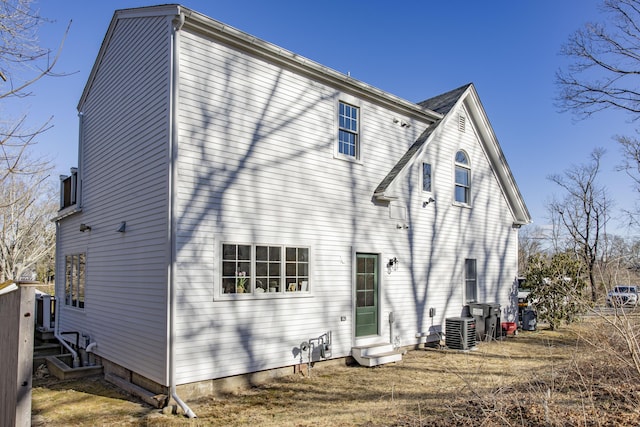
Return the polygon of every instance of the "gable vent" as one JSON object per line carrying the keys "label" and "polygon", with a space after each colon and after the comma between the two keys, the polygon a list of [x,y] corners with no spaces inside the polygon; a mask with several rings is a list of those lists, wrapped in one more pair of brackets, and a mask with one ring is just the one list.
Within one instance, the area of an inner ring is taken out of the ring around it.
{"label": "gable vent", "polygon": [[458,125],[460,133],[461,132],[465,132],[466,118],[465,116],[461,115],[459,115],[459,121]]}

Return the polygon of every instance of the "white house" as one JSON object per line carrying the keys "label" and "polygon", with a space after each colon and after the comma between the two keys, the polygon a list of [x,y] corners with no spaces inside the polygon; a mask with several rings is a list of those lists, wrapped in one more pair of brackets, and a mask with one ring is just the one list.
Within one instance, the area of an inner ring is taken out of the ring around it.
{"label": "white house", "polygon": [[518,228],[531,219],[474,87],[471,83],[416,105],[177,4],[115,11],[78,106],[80,121],[78,167],[61,180],[61,209],[57,218],[57,284],[59,328],[86,336],[79,343],[136,384],[174,392],[177,386],[304,364],[311,360],[345,358],[364,345],[383,343],[414,348],[428,333],[444,328],[445,319],[468,313],[468,301],[501,303],[503,320],[513,320]]}

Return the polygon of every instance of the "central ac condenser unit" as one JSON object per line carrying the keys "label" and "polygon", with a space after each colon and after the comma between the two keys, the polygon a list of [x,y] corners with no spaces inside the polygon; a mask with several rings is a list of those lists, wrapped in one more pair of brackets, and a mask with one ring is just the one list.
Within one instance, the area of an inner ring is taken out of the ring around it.
{"label": "central ac condenser unit", "polygon": [[447,318],[445,322],[445,343],[448,348],[458,350],[469,350],[476,346],[476,326],[474,318],[458,317]]}

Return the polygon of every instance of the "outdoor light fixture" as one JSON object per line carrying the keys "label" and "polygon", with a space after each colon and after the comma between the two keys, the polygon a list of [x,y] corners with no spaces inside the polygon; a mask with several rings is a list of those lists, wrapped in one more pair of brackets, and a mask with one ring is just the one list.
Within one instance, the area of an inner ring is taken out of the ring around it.
{"label": "outdoor light fixture", "polygon": [[91,231],[91,227],[81,222],[79,230],[82,232],[89,231]]}
{"label": "outdoor light fixture", "polygon": [[397,257],[392,257],[394,258],[390,258],[387,265],[389,272],[393,271],[397,271],[398,261]]}
{"label": "outdoor light fixture", "polygon": [[120,225],[116,231],[120,233],[125,233],[126,229],[126,223],[124,220]]}
{"label": "outdoor light fixture", "polygon": [[435,202],[435,199],[433,197],[429,197],[429,199],[423,202],[423,207],[425,207],[429,204]]}

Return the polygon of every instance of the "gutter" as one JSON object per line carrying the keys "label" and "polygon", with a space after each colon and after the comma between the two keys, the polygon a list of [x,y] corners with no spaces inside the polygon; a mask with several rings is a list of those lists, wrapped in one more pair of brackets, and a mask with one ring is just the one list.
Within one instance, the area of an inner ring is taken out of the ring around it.
{"label": "gutter", "polygon": [[392,94],[332,69],[319,63],[256,37],[202,14],[187,8],[180,7],[181,14],[187,13],[188,19],[187,26],[191,29],[221,42],[265,59],[287,69],[297,72],[335,88],[342,90],[412,118],[422,121],[434,122],[442,118],[442,114],[425,108]]}
{"label": "gutter", "polygon": [[177,209],[176,183],[177,179],[177,145],[178,135],[177,112],[178,84],[177,79],[179,68],[179,32],[185,22],[185,14],[178,7],[179,13],[172,22],[173,26],[172,55],[172,66],[170,84],[170,128],[169,151],[170,158],[169,167],[169,195],[170,199],[169,216],[169,231],[168,235],[170,247],[170,259],[168,275],[168,289],[169,295],[168,302],[169,306],[167,311],[169,316],[168,328],[169,332],[169,352],[168,356],[169,362],[169,381],[170,395],[182,409],[187,417],[196,418],[197,416],[177,394],[175,374],[175,319],[176,291],[175,287],[176,273],[176,263],[177,255],[176,251],[175,232],[177,228],[175,213]]}

